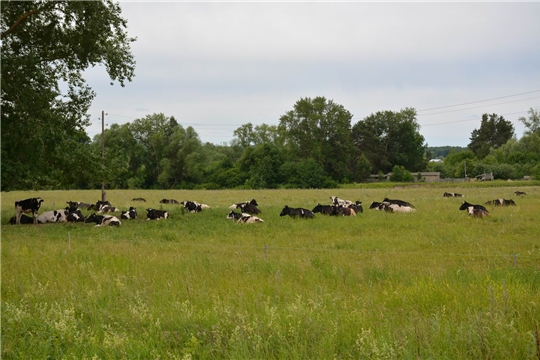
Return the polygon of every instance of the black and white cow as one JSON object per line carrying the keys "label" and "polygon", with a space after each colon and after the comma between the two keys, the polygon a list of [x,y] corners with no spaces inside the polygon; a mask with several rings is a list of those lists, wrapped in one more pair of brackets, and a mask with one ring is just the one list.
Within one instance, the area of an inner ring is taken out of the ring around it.
{"label": "black and white cow", "polygon": [[293,218],[299,217],[303,218],[307,218],[311,219],[314,218],[314,213],[311,211],[307,209],[299,208],[291,208],[286,205],[285,206],[282,211],[281,210],[280,216],[284,216],[288,215]]}
{"label": "black and white cow", "polygon": [[396,203],[392,203],[384,201],[382,202],[381,202],[377,209],[378,210],[395,213],[407,213],[416,211],[415,207],[403,205]]}
{"label": "black and white cow", "polygon": [[503,206],[516,206],[516,203],[511,199],[508,200],[500,198],[500,199],[491,200],[486,202],[484,205]]}
{"label": "black and white cow", "polygon": [[250,202],[246,204],[240,206],[240,209],[242,213],[255,214],[260,214],[261,212],[258,208],[257,206]]}
{"label": "black and white cow", "polygon": [[121,213],[121,219],[136,219],[138,214],[137,213],[136,208],[132,207],[130,207],[129,210],[126,211]]}
{"label": "black and white cow", "polygon": [[369,209],[374,209],[379,210],[380,205],[381,207],[382,202],[378,202],[374,201],[370,204]]}
{"label": "black and white cow", "polygon": [[443,195],[443,197],[464,197],[464,195],[463,194],[455,193],[451,193],[445,192]]}
{"label": "black and white cow", "polygon": [[15,202],[15,210],[16,224],[20,224],[20,219],[23,213],[32,213],[33,217],[33,223],[36,224],[37,222],[38,212],[42,202],[44,202],[44,200],[38,197],[39,198],[32,198],[21,200]]}
{"label": "black and white cow", "polygon": [[167,219],[169,216],[168,212],[164,210],[157,210],[152,208],[148,208],[147,211],[147,221],[150,220],[158,220],[163,219],[161,218]]}
{"label": "black and white cow", "polygon": [[256,223],[260,223],[264,222],[263,220],[256,216],[250,215],[252,214],[247,214],[243,213],[241,217],[237,220],[236,219],[236,223],[245,223],[249,224]]}
{"label": "black and white cow", "polygon": [[408,202],[406,201],[394,199],[385,198],[383,201],[391,204],[396,204],[403,207],[409,207],[414,208],[414,206]]}
{"label": "black and white cow", "polygon": [[186,211],[193,213],[202,211],[202,207],[201,204],[199,204],[193,201],[182,201],[181,203]]}
{"label": "black and white cow", "polygon": [[226,219],[238,220],[244,215],[248,215],[250,214],[246,214],[238,213],[234,211],[229,211],[231,212],[227,215]]}
{"label": "black and white cow", "polygon": [[489,213],[487,209],[482,205],[478,204],[471,204],[466,201],[464,201],[461,205],[459,209],[460,210],[467,210],[470,214],[471,210],[471,207],[474,211],[474,209],[478,209],[482,210],[487,213]]}
{"label": "black and white cow", "polygon": [[234,204],[229,207],[229,208],[234,210],[235,209],[242,208],[240,207],[244,206],[248,204],[251,204],[255,206],[259,206],[256,200],[254,199],[250,200],[252,201],[247,201]]}
{"label": "black and white cow", "polygon": [[315,213],[320,213],[323,215],[337,215],[337,207],[333,205],[322,205],[318,203],[313,209],[312,212]]}
{"label": "black and white cow", "polygon": [[347,200],[341,199],[335,196],[330,196],[331,200],[332,198],[332,203],[336,206],[340,206],[338,205],[344,206],[348,206],[352,204],[353,204],[353,202],[349,200]]}
{"label": "black and white cow", "polygon": [[[34,222],[34,221],[33,217],[32,217],[22,214],[19,220],[20,220],[19,224],[33,224]],[[16,223],[16,218],[14,215],[10,220],[9,222],[10,224],[15,225]]]}
{"label": "black and white cow", "polygon": [[81,210],[78,209],[74,211],[68,211],[67,220],[67,222],[84,222],[85,220],[85,218],[81,211]]}
{"label": "black and white cow", "polygon": [[180,202],[174,199],[167,199],[163,198],[159,203],[168,204],[180,204]]}
{"label": "black and white cow", "polygon": [[86,218],[85,223],[96,223],[96,227],[101,226],[108,226],[106,225],[115,226],[119,226],[121,225],[121,221],[116,217],[111,215],[98,215],[94,213],[93,213]]}
{"label": "black and white cow", "polygon": [[142,198],[143,197],[139,197],[137,198],[133,198],[132,201],[137,201],[146,202],[146,199]]}
{"label": "black and white cow", "polygon": [[69,211],[65,209],[61,209],[59,210],[47,211],[38,216],[37,220],[39,224],[52,223],[63,223],[67,222],[67,217],[69,213]]}
{"label": "black and white cow", "polygon": [[101,207],[99,211],[98,209],[98,213],[106,213],[117,212],[121,211],[121,210],[113,206],[109,205],[105,205]]}
{"label": "black and white cow", "polygon": [[516,191],[513,193],[517,196],[527,195],[526,194],[526,193],[522,191]]}

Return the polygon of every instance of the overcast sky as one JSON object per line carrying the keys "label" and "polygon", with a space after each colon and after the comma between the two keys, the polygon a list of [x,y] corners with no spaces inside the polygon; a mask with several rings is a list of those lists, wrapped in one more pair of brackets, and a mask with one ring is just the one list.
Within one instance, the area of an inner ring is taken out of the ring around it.
{"label": "overcast sky", "polygon": [[112,85],[104,67],[96,67],[85,72],[87,81],[97,94],[90,110],[92,125],[86,130],[91,137],[101,132],[101,110],[106,111],[105,122],[122,124],[157,112],[173,117],[184,127],[193,126],[203,142],[221,143],[230,141],[236,128],[246,123],[277,125],[280,118],[301,98],[322,96],[344,106],[353,116],[352,125],[377,111],[397,111],[410,106],[417,110],[421,133],[429,146],[467,146],[471,132],[479,127],[482,113],[495,113],[514,123],[518,138],[522,136],[524,127],[517,119],[531,108],[540,109],[540,2],[516,3],[466,3],[264,2],[121,2],[123,16],[128,22],[128,34],[138,39],[131,47],[136,61],[135,78],[123,88],[118,84]]}

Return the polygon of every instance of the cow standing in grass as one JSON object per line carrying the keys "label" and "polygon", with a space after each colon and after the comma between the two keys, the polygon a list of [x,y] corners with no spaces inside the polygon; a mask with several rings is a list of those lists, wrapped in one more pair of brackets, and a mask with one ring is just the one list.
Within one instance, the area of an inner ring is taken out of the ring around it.
{"label": "cow standing in grass", "polygon": [[30,199],[20,200],[15,202],[15,212],[16,224],[20,224],[20,219],[23,213],[32,213],[33,217],[33,223],[37,225],[38,212],[41,204],[44,200],[40,198],[28,198]]}

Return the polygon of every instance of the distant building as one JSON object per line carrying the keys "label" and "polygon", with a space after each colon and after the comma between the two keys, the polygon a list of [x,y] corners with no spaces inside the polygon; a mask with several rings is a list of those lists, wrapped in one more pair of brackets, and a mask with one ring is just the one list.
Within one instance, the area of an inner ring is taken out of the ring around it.
{"label": "distant building", "polygon": [[[420,172],[420,178],[419,180],[418,173],[419,172],[414,172],[410,174],[414,177],[414,182],[422,181],[420,182],[436,182],[440,181],[440,172]],[[370,175],[370,180],[374,181],[381,180],[377,174],[373,174],[375,175]],[[392,174],[392,172],[390,172],[384,175],[383,176],[383,180],[389,181]]]}
{"label": "distant building", "polygon": [[442,163],[443,161],[442,159],[438,159],[434,158],[436,159],[430,159],[429,162],[438,163]]}

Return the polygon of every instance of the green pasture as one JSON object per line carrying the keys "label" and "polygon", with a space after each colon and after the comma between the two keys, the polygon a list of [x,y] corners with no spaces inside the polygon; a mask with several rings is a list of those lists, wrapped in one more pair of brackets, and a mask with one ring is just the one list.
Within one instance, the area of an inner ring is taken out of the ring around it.
{"label": "green pasture", "polygon": [[[140,214],[137,220],[123,220],[120,227],[95,227],[91,224],[8,225],[16,200],[39,196],[45,200],[40,212],[66,207],[66,201],[96,202],[101,196],[101,191],[66,191],[10,192],[1,194],[1,359],[448,359],[539,359],[540,355],[540,187],[538,182],[496,182],[487,184],[398,185],[389,184],[318,190],[107,190],[107,199],[122,211],[134,205]],[[312,208],[318,203],[329,205],[331,196],[363,201],[364,212],[355,217],[328,217],[317,215],[312,221],[278,216],[283,206]],[[225,218],[232,203],[257,199],[263,224],[237,224]],[[515,199],[516,207],[489,207],[490,217],[474,219],[458,209],[463,200],[481,204],[497,198]],[[416,206],[417,212],[397,215],[368,209],[370,203],[388,197],[409,201]],[[212,207],[200,213],[187,213],[178,205],[158,204],[161,198],[198,201]],[[146,208],[168,209],[171,219],[146,222]],[[463,193],[465,198],[442,198],[444,191]],[[130,201],[137,196],[148,200],[144,203]],[[515,197],[515,190],[525,191],[527,196]]]}

